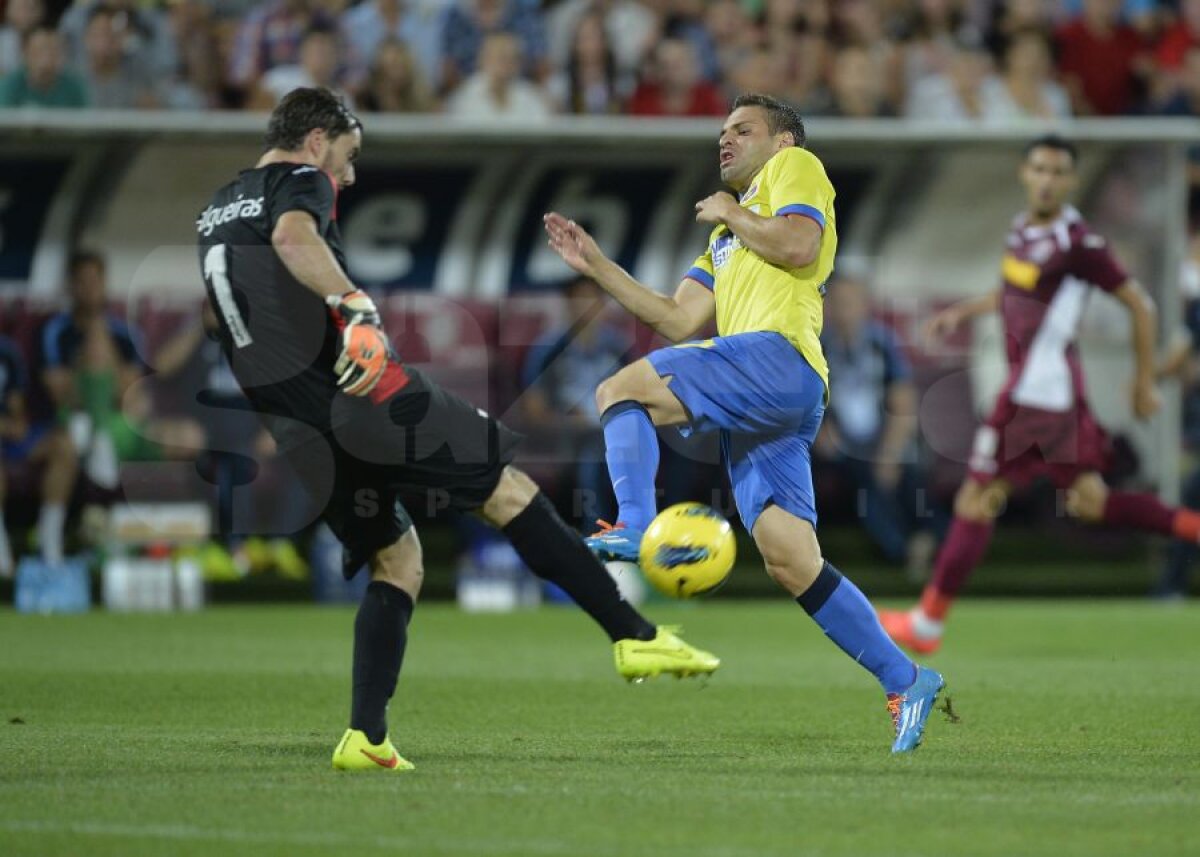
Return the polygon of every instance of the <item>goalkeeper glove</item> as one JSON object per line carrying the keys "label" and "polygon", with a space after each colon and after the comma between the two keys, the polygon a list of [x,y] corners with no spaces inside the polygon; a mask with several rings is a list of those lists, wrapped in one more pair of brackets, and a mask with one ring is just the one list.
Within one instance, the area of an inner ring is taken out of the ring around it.
{"label": "goalkeeper glove", "polygon": [[381,320],[376,306],[367,294],[358,289],[341,295],[326,297],[326,302],[341,330],[341,349],[334,366],[338,386],[347,395],[364,396],[370,393],[382,377],[390,355],[390,348],[381,328]]}

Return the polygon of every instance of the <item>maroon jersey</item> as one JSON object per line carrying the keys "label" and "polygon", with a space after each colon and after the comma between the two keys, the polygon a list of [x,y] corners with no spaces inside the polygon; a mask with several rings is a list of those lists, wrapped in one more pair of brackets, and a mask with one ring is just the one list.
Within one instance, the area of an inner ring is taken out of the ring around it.
{"label": "maroon jersey", "polygon": [[1000,308],[1005,328],[1009,377],[989,417],[976,435],[969,467],[972,477],[983,482],[1002,477],[1018,487],[1043,474],[1062,487],[1068,486],[1082,473],[1104,468],[1109,441],[1087,406],[1082,369],[1075,342],[1078,325],[1091,287],[1112,292],[1127,280],[1127,274],[1111,254],[1104,239],[1091,231],[1076,209],[1067,206],[1052,224],[1029,226],[1024,215],[1017,217],[1009,234],[1002,267],[1003,287]]}
{"label": "maroon jersey", "polygon": [[1084,397],[1082,371],[1075,343],[1077,328],[1091,287],[1112,293],[1128,279],[1128,275],[1112,255],[1106,241],[1090,229],[1077,210],[1067,205],[1057,219],[1048,225],[1028,226],[1026,215],[1017,216],[1009,233],[1002,266],[1003,288],[1001,304],[1010,374],[1005,390],[1016,404],[1060,412],[1072,409]]}

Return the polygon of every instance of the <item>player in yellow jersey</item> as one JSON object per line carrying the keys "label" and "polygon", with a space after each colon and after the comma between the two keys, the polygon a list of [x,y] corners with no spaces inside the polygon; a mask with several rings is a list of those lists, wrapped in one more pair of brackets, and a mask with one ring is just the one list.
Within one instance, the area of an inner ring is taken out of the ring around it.
{"label": "player in yellow jersey", "polygon": [[886,636],[864,594],[822,557],[817,535],[809,450],[820,426],[827,395],[828,371],[820,346],[824,285],[831,272],[837,245],[834,190],[819,159],[806,150],[803,121],[795,109],[767,95],[742,95],[736,100],[719,136],[721,178],[738,196],[720,191],[696,203],[696,220],[714,226],[707,247],[670,298],[643,286],[603,254],[585,229],[557,212],[544,216],[550,245],[576,271],[590,277],[633,314],[674,342],[690,339],[716,315],[718,337],[657,350],[608,379],[596,391],[606,442],[606,458],[620,510],[617,526],[606,526],[587,542],[600,558],[635,561],[643,531],[655,515],[654,481],[659,457],[655,426],[676,426],[683,432],[717,430],[739,513],[764,558],[768,574],[787,590],[838,646],[874,674],[886,693],[895,732],[893,753],[915,749],[944,680],[935,671],[918,667]]}

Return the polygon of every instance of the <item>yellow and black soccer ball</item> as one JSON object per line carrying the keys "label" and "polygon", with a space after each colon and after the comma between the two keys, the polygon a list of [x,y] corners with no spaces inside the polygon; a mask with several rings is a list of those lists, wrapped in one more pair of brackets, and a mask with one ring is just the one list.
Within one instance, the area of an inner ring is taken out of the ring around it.
{"label": "yellow and black soccer ball", "polygon": [[732,570],[736,553],[735,539],[729,522],[709,506],[693,502],[673,505],[659,513],[646,530],[639,552],[639,564],[647,581],[663,594],[676,598],[690,598],[711,592],[724,583]]}

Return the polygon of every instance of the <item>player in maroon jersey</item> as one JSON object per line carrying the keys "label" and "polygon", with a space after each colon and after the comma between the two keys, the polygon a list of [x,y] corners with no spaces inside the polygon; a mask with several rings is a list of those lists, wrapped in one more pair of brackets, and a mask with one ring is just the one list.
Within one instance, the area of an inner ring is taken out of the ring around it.
{"label": "player in maroon jersey", "polygon": [[1140,284],[1126,273],[1105,242],[1066,201],[1075,186],[1077,151],[1069,141],[1048,135],[1028,143],[1019,173],[1028,198],[1028,210],[1016,218],[1008,235],[1000,289],[950,307],[931,319],[926,329],[930,338],[942,337],[974,317],[999,309],[1004,322],[1009,375],[990,416],[976,433],[967,478],[956,495],[952,525],[938,555],[933,576],[918,605],[910,611],[880,611],[881,622],[894,640],[919,653],[930,654],[940,647],[943,624],[955,596],[986,552],[996,520],[1010,492],[1043,475],[1066,492],[1066,512],[1079,520],[1169,535],[1194,542],[1200,539],[1200,512],[1168,507],[1153,495],[1111,491],[1100,476],[1109,448],[1108,438],[1087,405],[1081,362],[1075,344],[1078,323],[1091,288],[1110,293],[1128,310],[1132,323],[1136,373],[1132,406],[1139,420],[1153,416],[1160,404],[1154,381],[1155,320],[1153,303]]}

